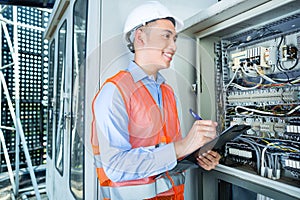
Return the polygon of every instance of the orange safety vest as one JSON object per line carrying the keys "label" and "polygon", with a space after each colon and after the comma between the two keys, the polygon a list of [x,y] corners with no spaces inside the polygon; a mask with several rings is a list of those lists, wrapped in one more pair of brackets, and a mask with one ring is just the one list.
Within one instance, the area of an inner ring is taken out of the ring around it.
{"label": "orange safety vest", "polygon": [[[153,146],[163,143],[167,144],[173,142],[180,140],[182,138],[180,130],[180,126],[174,93],[170,86],[166,84],[161,84],[163,107],[162,112],[159,108],[146,87],[141,80],[135,83],[130,73],[126,71],[121,71],[106,81],[105,83],[113,83],[118,89],[121,94],[127,110],[129,122],[128,123],[128,131],[130,135],[129,140],[133,148]],[[91,142],[92,144],[97,174],[105,199],[109,199],[120,198],[120,195],[125,194],[127,196],[134,191],[138,191],[143,194],[141,199],[174,199],[179,200],[183,199],[184,185],[184,173],[165,173],[159,177],[154,176],[135,180],[120,182],[114,182],[109,179],[104,172],[100,158],[100,151],[96,132],[95,111],[94,102],[100,91],[99,91],[94,98],[92,106],[93,111],[92,132]]]}

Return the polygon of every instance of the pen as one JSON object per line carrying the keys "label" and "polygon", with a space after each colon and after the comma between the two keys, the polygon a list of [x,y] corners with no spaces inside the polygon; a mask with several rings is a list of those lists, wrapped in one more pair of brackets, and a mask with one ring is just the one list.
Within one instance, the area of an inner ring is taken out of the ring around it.
{"label": "pen", "polygon": [[190,108],[189,110],[191,115],[195,118],[194,119],[198,120],[202,120],[202,118]]}

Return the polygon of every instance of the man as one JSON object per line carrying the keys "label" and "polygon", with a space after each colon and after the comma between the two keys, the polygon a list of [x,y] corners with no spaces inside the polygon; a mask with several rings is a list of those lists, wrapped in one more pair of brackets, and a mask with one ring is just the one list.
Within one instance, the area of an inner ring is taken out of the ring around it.
{"label": "man", "polygon": [[[179,121],[176,98],[172,89],[165,81],[159,70],[168,68],[176,51],[176,46],[175,42],[177,37],[176,31],[182,27],[183,23],[170,13],[164,6],[157,2],[149,2],[134,9],[127,19],[124,30],[129,48],[134,53],[134,61],[130,62],[127,70],[118,73],[106,81],[96,96],[93,102],[93,111],[94,117],[92,142],[94,149],[98,178],[101,186],[101,198],[109,199],[183,199],[184,185],[184,172],[175,174],[171,171],[176,165],[179,159],[191,153],[216,136],[216,122],[209,120],[196,120],[186,137],[182,139]],[[211,170],[217,165],[220,158],[218,153],[211,151],[197,159],[199,166],[207,170]]]}

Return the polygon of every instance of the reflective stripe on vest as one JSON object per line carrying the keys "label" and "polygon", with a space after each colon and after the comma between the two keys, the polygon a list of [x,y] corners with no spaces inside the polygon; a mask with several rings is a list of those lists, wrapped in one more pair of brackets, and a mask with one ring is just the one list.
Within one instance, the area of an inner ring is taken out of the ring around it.
{"label": "reflective stripe on vest", "polygon": [[[106,81],[115,85],[122,96],[128,115],[129,122],[128,127],[129,137],[129,141],[133,148],[154,146],[163,143],[169,143],[177,141],[181,139],[181,135],[176,102],[173,91],[170,86],[163,84],[161,85],[163,108],[162,112],[141,80],[135,83],[130,73],[125,71],[122,71]],[[93,101],[93,115],[91,143],[92,143],[96,169],[99,181],[104,194],[107,194],[103,197],[114,199],[113,196],[118,200],[117,196],[123,194],[126,196],[133,192],[140,191],[138,193],[142,199],[154,197],[158,194],[169,190],[176,185],[183,185],[184,183],[184,175],[179,173],[175,175],[161,177],[155,180],[155,176],[142,179],[117,183],[111,181],[106,175],[102,167],[96,127],[94,102],[99,92],[98,92]],[[142,138],[140,133],[144,133]],[[168,195],[173,195],[172,191]]]}
{"label": "reflective stripe on vest", "polygon": [[[100,187],[100,189],[102,193],[102,197],[105,198],[110,198],[114,200],[123,199],[145,199],[154,197],[158,194],[169,190],[173,187],[171,182],[167,176],[165,175],[161,175],[154,183],[139,185],[130,186],[114,187],[110,187],[106,186]],[[177,174],[170,175],[173,181],[175,186],[181,185],[184,183],[185,179],[185,175],[182,173],[175,173]]]}

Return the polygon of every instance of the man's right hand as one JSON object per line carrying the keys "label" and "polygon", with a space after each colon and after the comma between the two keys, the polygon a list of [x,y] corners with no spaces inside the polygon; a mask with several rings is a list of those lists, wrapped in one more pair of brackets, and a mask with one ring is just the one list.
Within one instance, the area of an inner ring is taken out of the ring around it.
{"label": "man's right hand", "polygon": [[216,129],[217,123],[211,120],[198,120],[196,121],[195,121],[187,136],[181,140],[174,143],[176,154],[177,159],[185,156],[193,152],[206,143],[210,141],[216,137]]}

